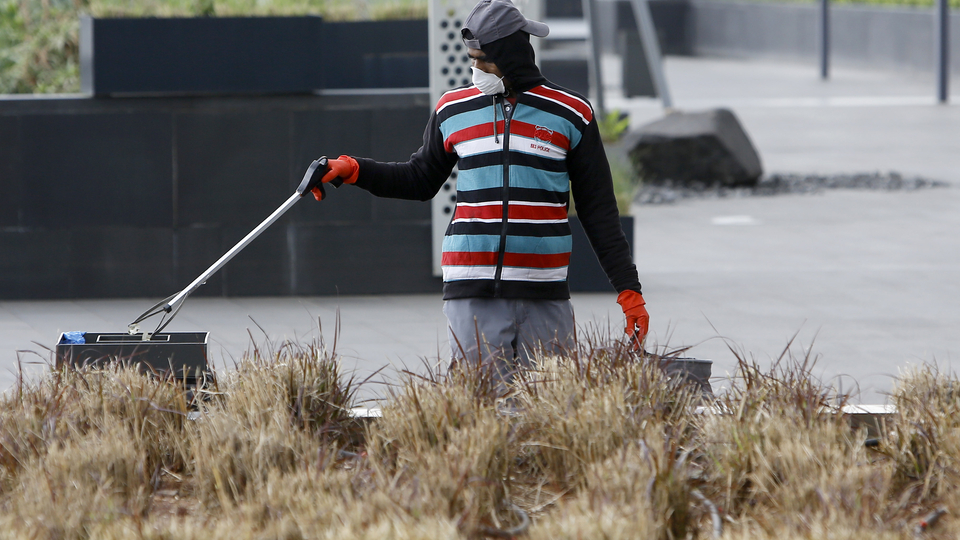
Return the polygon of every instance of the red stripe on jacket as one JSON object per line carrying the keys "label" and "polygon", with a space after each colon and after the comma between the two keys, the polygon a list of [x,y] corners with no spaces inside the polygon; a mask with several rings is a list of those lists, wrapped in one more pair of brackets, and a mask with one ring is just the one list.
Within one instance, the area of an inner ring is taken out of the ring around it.
{"label": "red stripe on jacket", "polygon": [[[540,220],[562,220],[567,218],[567,209],[563,206],[532,206],[513,203],[509,205],[508,219]],[[454,219],[502,219],[502,204],[493,204],[480,206],[458,205],[456,209]]]}
{"label": "red stripe on jacket", "polygon": [[[559,268],[569,265],[570,253],[550,254],[535,254],[506,252],[504,256],[503,266],[533,268]],[[498,252],[443,252],[441,264],[445,266],[496,266],[498,257]]]}
{"label": "red stripe on jacket", "polygon": [[472,86],[459,90],[451,91],[442,95],[436,106],[436,110],[440,109],[445,105],[450,102],[465,98],[482,94],[476,87]]}
{"label": "red stripe on jacket", "polygon": [[512,204],[509,206],[508,215],[509,219],[546,220],[562,220],[567,218],[567,210],[565,206],[530,206],[524,205]]}
{"label": "red stripe on jacket", "polygon": [[502,219],[502,204],[498,203],[489,205],[477,206],[457,205],[454,217],[454,220],[461,219]]}
{"label": "red stripe on jacket", "polygon": [[589,105],[582,100],[571,95],[560,92],[544,86],[539,86],[528,91],[529,93],[556,100],[569,106],[581,114],[588,123],[592,120],[592,111]]}
{"label": "red stripe on jacket", "polygon": [[[481,138],[494,136],[492,121],[488,123],[484,123],[466,128],[452,133],[444,142],[445,150],[449,153],[453,153],[455,145],[465,141]],[[497,131],[500,135],[504,133],[504,123],[502,120],[497,122]]]}
{"label": "red stripe on jacket", "polygon": [[521,136],[541,140],[565,150],[570,150],[570,141],[565,135],[558,131],[545,128],[537,125],[515,120],[511,121],[511,134],[515,134]]}
{"label": "red stripe on jacket", "polygon": [[570,253],[550,254],[538,254],[514,253],[506,252],[504,258],[504,266],[515,267],[540,268],[557,268],[564,267],[569,265]]}
{"label": "red stripe on jacket", "polygon": [[497,264],[498,252],[457,252],[447,251],[442,253],[441,264],[445,266],[494,266]]}

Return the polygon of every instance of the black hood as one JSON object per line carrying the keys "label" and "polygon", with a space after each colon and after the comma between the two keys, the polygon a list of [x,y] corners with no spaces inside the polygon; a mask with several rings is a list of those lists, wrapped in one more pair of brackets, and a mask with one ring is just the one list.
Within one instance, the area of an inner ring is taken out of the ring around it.
{"label": "black hood", "polygon": [[528,32],[518,31],[506,37],[491,42],[482,46],[481,50],[486,54],[510,83],[512,91],[516,93],[523,92],[540,84],[546,80],[535,63],[535,55]]}

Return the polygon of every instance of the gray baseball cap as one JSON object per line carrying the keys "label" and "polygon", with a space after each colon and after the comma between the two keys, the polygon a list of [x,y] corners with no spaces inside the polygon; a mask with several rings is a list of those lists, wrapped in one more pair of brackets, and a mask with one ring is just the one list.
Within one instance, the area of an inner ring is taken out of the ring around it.
{"label": "gray baseball cap", "polygon": [[462,39],[467,47],[475,49],[481,49],[481,45],[485,45],[521,30],[538,37],[546,37],[549,32],[549,27],[544,23],[526,19],[515,5],[509,0],[481,0],[473,9],[466,19],[461,30]]}

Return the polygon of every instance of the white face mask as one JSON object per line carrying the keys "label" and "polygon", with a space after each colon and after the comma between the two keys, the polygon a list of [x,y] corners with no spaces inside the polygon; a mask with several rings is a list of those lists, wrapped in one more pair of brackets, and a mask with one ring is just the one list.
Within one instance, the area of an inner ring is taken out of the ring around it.
{"label": "white face mask", "polygon": [[485,95],[495,95],[505,93],[505,88],[503,82],[503,77],[497,77],[496,75],[482,71],[475,67],[472,67],[472,80],[475,86]]}

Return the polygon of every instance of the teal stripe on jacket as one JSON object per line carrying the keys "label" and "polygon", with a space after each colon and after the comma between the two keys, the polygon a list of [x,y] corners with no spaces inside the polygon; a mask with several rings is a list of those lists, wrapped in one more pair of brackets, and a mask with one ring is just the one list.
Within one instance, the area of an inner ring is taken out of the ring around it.
{"label": "teal stripe on jacket", "polygon": [[483,167],[465,170],[461,169],[457,178],[457,187],[458,191],[469,191],[494,188],[499,188],[503,186],[503,165],[495,165],[493,166]]}
{"label": "teal stripe on jacket", "polygon": [[[510,166],[510,187],[538,189],[560,193],[565,193],[569,191],[569,175],[564,172],[549,172],[525,166]],[[501,188],[503,184],[503,167],[499,165],[465,170],[461,170],[458,176],[457,186],[458,190],[467,191],[496,188]]]}
{"label": "teal stripe on jacket", "polygon": [[512,165],[510,168],[510,186],[514,187],[538,189],[561,193],[565,193],[569,191],[569,175],[565,172],[549,172],[525,166]]}
{"label": "teal stripe on jacket", "polygon": [[443,252],[493,252],[499,250],[500,235],[449,235],[444,237],[442,245]]}
{"label": "teal stripe on jacket", "polygon": [[[546,254],[556,254],[567,253],[572,250],[572,236],[542,237],[507,236],[506,245],[506,251],[513,253]],[[496,235],[451,235],[445,237],[443,241],[443,252],[491,252],[498,251],[500,237]]]}
{"label": "teal stripe on jacket", "polygon": [[572,249],[572,237],[568,235],[566,236],[542,237],[512,236],[507,236],[506,251],[511,253],[554,254],[569,253]]}
{"label": "teal stripe on jacket", "polygon": [[[444,120],[440,124],[440,128],[444,142],[454,133],[461,130],[483,124],[491,124],[493,121],[494,114],[492,105],[480,109],[456,114]],[[498,121],[504,121],[502,112],[498,110]]]}

